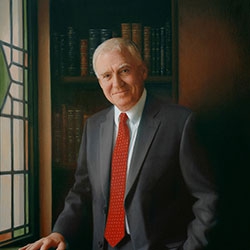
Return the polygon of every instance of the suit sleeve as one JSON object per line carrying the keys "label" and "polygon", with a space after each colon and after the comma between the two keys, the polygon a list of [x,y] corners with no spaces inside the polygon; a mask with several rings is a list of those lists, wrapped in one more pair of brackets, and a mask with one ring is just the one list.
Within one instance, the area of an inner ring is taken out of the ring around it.
{"label": "suit sleeve", "polygon": [[215,179],[213,174],[214,170],[209,160],[208,153],[202,145],[199,139],[198,134],[195,128],[195,119],[192,113],[188,118],[184,127],[180,149],[180,161],[182,173],[186,184],[191,194],[196,200],[193,206],[194,220],[188,225],[187,239],[183,246],[183,250],[193,250],[204,249],[208,242],[208,236],[211,230],[216,224],[218,196]]}

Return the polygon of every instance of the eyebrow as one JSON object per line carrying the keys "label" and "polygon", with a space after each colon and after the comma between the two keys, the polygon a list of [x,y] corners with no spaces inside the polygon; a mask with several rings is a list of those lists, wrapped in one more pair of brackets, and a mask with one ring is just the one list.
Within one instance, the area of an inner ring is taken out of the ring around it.
{"label": "eyebrow", "polygon": [[120,69],[124,67],[131,67],[131,65],[127,63],[124,63],[122,64],[117,68]]}
{"label": "eyebrow", "polygon": [[[127,63],[125,63],[121,64],[118,68],[118,70],[119,70],[125,67],[131,67],[131,65]],[[99,75],[103,77],[104,75],[109,74],[113,71],[106,71],[106,72],[99,74]]]}

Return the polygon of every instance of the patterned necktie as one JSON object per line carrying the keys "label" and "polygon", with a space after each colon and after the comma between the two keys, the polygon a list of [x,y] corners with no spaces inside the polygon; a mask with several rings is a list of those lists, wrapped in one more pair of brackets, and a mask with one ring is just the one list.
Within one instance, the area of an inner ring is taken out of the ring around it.
{"label": "patterned necktie", "polygon": [[129,140],[129,129],[126,122],[128,118],[126,113],[120,113],[120,119],[118,133],[113,153],[112,164],[111,177],[110,194],[109,209],[108,214],[105,231],[105,237],[109,244],[113,247],[119,243],[125,235],[125,217],[124,200],[126,181],[127,162],[128,158]]}

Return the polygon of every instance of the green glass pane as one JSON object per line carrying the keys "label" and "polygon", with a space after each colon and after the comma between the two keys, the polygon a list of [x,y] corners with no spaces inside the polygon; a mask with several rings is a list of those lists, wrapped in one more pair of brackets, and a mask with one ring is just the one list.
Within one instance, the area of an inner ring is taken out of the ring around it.
{"label": "green glass pane", "polygon": [[0,107],[1,109],[4,103],[4,100],[8,90],[10,83],[10,78],[8,72],[8,67],[7,67],[5,59],[4,54],[2,47],[0,47]]}
{"label": "green glass pane", "polygon": [[28,101],[28,71],[26,68],[24,71],[24,76],[23,80],[24,84],[24,89],[25,101]]}
{"label": "green glass pane", "polygon": [[27,43],[28,45],[27,40],[27,1],[25,0],[23,2],[23,29],[24,35],[23,33],[24,39],[24,48],[26,51],[28,46]]}
{"label": "green glass pane", "polygon": [[22,229],[14,230],[14,236],[15,238],[20,236],[24,235],[25,231],[24,232],[24,228],[20,228]]}

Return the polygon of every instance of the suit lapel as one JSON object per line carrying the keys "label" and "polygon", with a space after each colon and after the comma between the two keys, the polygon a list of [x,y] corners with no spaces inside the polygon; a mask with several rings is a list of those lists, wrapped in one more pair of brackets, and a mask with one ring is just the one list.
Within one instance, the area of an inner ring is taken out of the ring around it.
{"label": "suit lapel", "polygon": [[100,125],[100,141],[99,145],[100,149],[100,159],[99,157],[100,163],[100,170],[102,185],[103,194],[106,200],[108,203],[109,185],[110,171],[111,159],[113,143],[114,119],[114,112],[111,108]]}
{"label": "suit lapel", "polygon": [[139,174],[141,168],[143,164],[143,162],[149,149],[153,139],[156,133],[160,123],[160,120],[156,118],[156,115],[159,111],[159,103],[158,103],[147,101],[145,105],[144,111],[142,117],[138,130],[137,138],[135,144],[132,157],[131,162],[128,178],[127,181],[125,198],[127,196]]}
{"label": "suit lapel", "polygon": [[[135,144],[133,153],[131,161],[131,164],[127,181],[125,198],[127,196],[139,174],[141,168],[152,141],[156,133],[160,123],[160,120],[155,117],[159,111],[159,103],[153,101],[147,100],[145,106],[141,121],[138,130],[137,138]],[[100,149],[100,170],[102,185],[103,194],[107,205],[108,203],[109,187],[111,160],[113,144],[114,118],[114,110],[110,109],[104,118],[100,125],[100,141],[99,145]]]}

